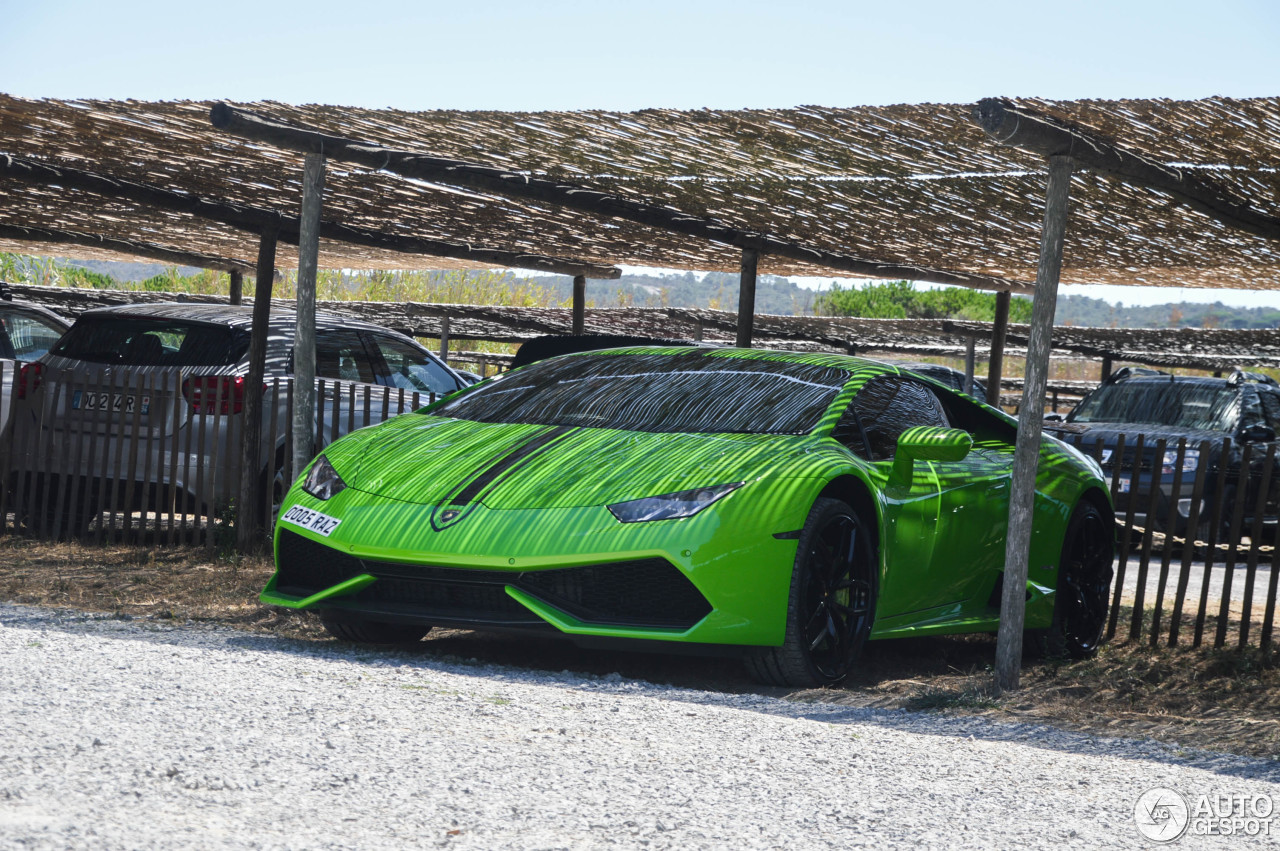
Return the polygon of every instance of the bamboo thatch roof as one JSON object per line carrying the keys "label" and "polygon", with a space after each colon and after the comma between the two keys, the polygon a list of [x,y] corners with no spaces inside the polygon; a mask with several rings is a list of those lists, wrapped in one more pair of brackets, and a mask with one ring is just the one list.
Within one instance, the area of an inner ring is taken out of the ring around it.
{"label": "bamboo thatch roof", "polygon": [[[391,147],[481,163],[656,203],[807,246],[873,260],[1030,282],[1035,278],[1044,194],[1044,162],[1038,156],[992,143],[970,117],[971,105],[929,104],[884,107],[612,112],[421,112],[257,103],[242,106],[277,119]],[[211,102],[29,100],[0,94],[0,152],[296,216],[300,205],[302,156],[218,132],[209,121]],[[617,219],[600,219],[555,206],[420,182],[335,162],[327,170],[324,219],[382,232],[604,263],[734,271],[741,253],[732,247]],[[1280,289],[1280,263],[1272,241],[1235,231],[1158,193],[1081,171],[1074,178],[1062,282]],[[1202,100],[1014,101],[1020,106],[1094,132],[1153,160],[1198,170],[1262,213],[1280,214],[1280,98]],[[0,178],[0,223],[81,232],[172,246],[213,256],[253,261],[257,242],[253,233],[81,190]],[[321,240],[321,266],[354,268],[428,268],[481,265]],[[830,275],[825,266],[766,254],[759,259],[761,273]],[[8,239],[0,249],[46,254],[40,243]],[[78,254],[119,257],[99,247]]]}

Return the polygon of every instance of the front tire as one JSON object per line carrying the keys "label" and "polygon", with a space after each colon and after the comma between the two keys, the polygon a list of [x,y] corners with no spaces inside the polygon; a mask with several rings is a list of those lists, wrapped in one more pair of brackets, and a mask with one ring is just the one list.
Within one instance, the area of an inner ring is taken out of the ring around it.
{"label": "front tire", "polygon": [[332,636],[340,640],[363,644],[388,645],[412,645],[418,643],[431,628],[427,626],[421,626],[375,622],[341,620],[329,615],[321,614],[321,622],[325,630]]}
{"label": "front tire", "polygon": [[818,498],[811,510],[800,535],[788,600],[785,638],[781,647],[763,648],[745,659],[750,675],[763,684],[794,687],[813,687],[834,684],[844,678],[852,668],[870,632],[874,614],[878,577],[876,553],[870,522],[849,505],[836,499]]}
{"label": "front tire", "polygon": [[1081,659],[1094,655],[1102,642],[1107,619],[1114,558],[1114,526],[1094,503],[1086,500],[1077,505],[1068,524],[1060,564],[1053,619],[1045,638],[1046,650],[1049,656]]}

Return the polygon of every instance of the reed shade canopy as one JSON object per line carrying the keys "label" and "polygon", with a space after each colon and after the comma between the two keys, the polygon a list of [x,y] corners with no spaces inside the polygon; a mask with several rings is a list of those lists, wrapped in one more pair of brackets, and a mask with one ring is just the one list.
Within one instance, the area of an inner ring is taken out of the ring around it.
{"label": "reed shade canopy", "polygon": [[[807,275],[850,274],[823,260],[828,254],[888,265],[896,277],[969,276],[974,287],[1019,289],[1035,279],[1046,167],[1043,156],[992,142],[973,119],[970,104],[768,110],[647,110],[636,112],[415,112],[269,103],[232,104],[282,122],[380,146],[490,166],[508,173],[586,188],[798,247],[790,256],[763,251],[758,264],[760,274]],[[302,154],[220,132],[209,123],[213,102],[30,100],[0,94],[0,153],[295,218],[301,202]],[[599,264],[728,271],[740,269],[742,247],[629,220],[591,215],[550,203],[403,177],[333,159],[326,175],[323,221],[375,233]],[[1180,287],[1280,289],[1275,248],[1266,238],[1230,228],[1158,190],[1132,185],[1081,168],[1071,178],[1072,211],[1061,281],[1070,284],[1101,283]],[[1131,152],[1205,176],[1266,216],[1280,214],[1280,98],[1058,102],[1024,99],[1008,103],[1113,141]],[[212,257],[251,261],[258,248],[257,233],[123,197],[0,176],[0,223],[174,247]],[[495,265],[337,241],[321,236],[320,265],[335,268],[430,268]],[[48,254],[47,244],[7,231],[0,250]],[[79,255],[118,258],[123,253],[106,244],[76,250]]]}

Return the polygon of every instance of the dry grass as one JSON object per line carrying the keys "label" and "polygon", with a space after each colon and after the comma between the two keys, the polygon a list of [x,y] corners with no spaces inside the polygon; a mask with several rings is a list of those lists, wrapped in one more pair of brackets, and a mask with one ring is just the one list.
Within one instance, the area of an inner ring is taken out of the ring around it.
{"label": "dry grass", "polygon": [[[1280,756],[1280,673],[1275,657],[1254,648],[1223,650],[1158,647],[1117,642],[1107,646],[1093,659],[1077,662],[1027,660],[1021,690],[995,699],[990,694],[990,665],[994,657],[993,636],[962,636],[869,643],[856,675],[839,688],[793,691],[759,689],[791,700],[976,714],[999,719],[1044,723],[1104,735],[1155,739],[1190,747],[1269,757]],[[263,557],[211,562],[200,548],[93,547],[74,543],[48,544],[8,536],[0,539],[0,599],[31,605],[57,606],[167,620],[214,622],[242,630],[275,634],[302,640],[328,640],[313,616],[259,604],[256,596],[273,571],[269,559]],[[755,690],[737,664],[725,659],[584,650],[564,641],[517,639],[479,633],[437,630],[423,643],[423,652],[553,671],[569,670],[600,674],[617,671],[625,676],[691,687],[736,691]]]}

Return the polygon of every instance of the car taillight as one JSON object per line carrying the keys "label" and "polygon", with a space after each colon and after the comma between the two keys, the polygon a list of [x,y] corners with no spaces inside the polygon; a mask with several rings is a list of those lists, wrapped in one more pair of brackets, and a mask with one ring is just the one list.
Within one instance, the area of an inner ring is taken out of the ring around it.
{"label": "car taillight", "polygon": [[39,386],[42,380],[43,364],[36,362],[31,363],[25,363],[21,366],[17,390],[17,399],[26,399],[28,392],[34,392]]}
{"label": "car taillight", "polygon": [[[245,378],[241,376],[191,376],[183,381],[182,388],[183,396],[192,405],[192,413],[204,414],[217,412],[223,414],[237,414],[242,412],[245,392]],[[265,392],[265,382],[262,387]]]}

